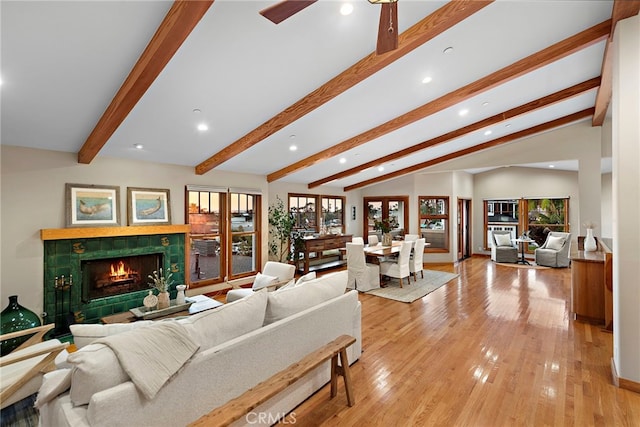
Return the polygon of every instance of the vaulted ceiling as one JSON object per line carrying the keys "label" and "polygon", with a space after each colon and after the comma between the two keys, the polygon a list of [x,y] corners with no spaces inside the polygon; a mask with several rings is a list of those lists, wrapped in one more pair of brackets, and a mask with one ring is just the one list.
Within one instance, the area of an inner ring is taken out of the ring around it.
{"label": "vaulted ceiling", "polygon": [[[640,1],[567,0],[563,1],[517,0],[499,1],[459,0],[449,1],[398,1],[399,48],[381,55],[375,53],[380,7],[365,0],[352,1],[353,13],[343,16],[339,10],[345,2],[320,0],[277,25],[258,14],[275,1],[119,1],[87,2],[3,0],[0,5],[2,45],[1,144],[47,149],[77,153],[79,163],[91,163],[98,155],[194,167],[195,175],[220,170],[266,175],[268,181],[302,182],[311,188],[325,183],[350,190],[424,169],[436,164],[581,121],[601,125],[611,95],[607,48],[615,21],[638,13]],[[208,130],[196,129],[206,123]]]}

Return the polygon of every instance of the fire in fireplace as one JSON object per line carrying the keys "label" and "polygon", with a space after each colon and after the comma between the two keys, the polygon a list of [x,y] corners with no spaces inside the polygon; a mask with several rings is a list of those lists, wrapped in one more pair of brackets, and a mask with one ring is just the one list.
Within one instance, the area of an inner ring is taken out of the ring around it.
{"label": "fire in fireplace", "polygon": [[140,291],[149,288],[147,277],[155,270],[159,269],[162,264],[163,255],[159,253],[92,260],[81,261],[82,279],[82,300],[86,303],[94,299]]}

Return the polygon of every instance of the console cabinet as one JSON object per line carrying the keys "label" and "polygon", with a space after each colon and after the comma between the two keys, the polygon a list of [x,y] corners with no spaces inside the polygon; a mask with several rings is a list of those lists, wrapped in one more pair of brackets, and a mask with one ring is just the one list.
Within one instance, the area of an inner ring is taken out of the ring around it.
{"label": "console cabinet", "polygon": [[305,249],[304,247],[303,266],[302,271],[304,275],[310,271],[334,266],[345,264],[339,251],[336,253],[340,261],[333,261],[310,266],[310,255],[315,253],[321,259],[325,251],[334,250],[345,247],[347,242],[351,242],[352,235],[327,235],[304,239]]}

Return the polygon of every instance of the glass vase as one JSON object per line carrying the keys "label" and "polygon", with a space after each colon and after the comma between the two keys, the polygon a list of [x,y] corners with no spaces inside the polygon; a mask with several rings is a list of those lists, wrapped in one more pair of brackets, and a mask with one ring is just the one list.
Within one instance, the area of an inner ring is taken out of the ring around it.
{"label": "glass vase", "polygon": [[[0,314],[0,335],[36,327],[41,325],[41,321],[37,314],[19,304],[17,295],[9,296],[9,304]],[[0,351],[0,355],[6,355],[26,341],[31,336],[26,336],[2,341]]]}

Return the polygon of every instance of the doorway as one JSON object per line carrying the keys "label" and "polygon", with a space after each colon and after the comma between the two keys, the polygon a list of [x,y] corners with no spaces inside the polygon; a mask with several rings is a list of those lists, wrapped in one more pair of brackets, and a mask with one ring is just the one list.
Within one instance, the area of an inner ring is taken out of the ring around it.
{"label": "doorway", "polygon": [[457,205],[458,205],[457,214],[457,222],[458,246],[457,250],[458,254],[458,260],[461,261],[471,256],[471,241],[470,237],[471,233],[470,227],[471,209],[471,200],[458,198]]}

